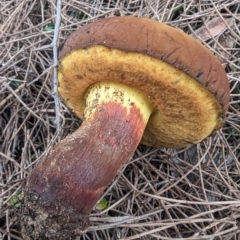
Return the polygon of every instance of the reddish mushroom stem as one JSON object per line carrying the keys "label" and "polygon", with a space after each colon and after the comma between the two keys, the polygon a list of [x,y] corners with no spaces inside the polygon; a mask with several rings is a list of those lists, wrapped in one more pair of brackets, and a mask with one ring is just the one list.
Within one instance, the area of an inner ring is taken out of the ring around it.
{"label": "reddish mushroom stem", "polygon": [[[85,228],[88,223],[88,217],[92,209],[100,197],[104,190],[111,182],[121,168],[130,158],[137,147],[141,139],[148,119],[151,112],[148,101],[145,96],[137,103],[136,96],[132,97],[122,89],[120,84],[120,90],[113,89],[108,94],[108,98],[98,96],[102,94],[98,87],[92,89],[88,95],[86,115],[88,117],[79,129],[56,146],[48,155],[44,157],[34,169],[27,182],[25,202],[27,214],[25,221],[31,224],[23,224],[24,231],[26,236],[31,235],[38,239],[46,239],[54,233],[54,239],[65,239],[76,234],[79,227]],[[96,95],[101,101],[96,105]],[[29,232],[27,225],[33,225]],[[106,90],[105,84],[102,89]],[[148,111],[142,110],[147,107]],[[134,91],[132,95],[136,95]],[[66,235],[70,233],[73,235]]]}

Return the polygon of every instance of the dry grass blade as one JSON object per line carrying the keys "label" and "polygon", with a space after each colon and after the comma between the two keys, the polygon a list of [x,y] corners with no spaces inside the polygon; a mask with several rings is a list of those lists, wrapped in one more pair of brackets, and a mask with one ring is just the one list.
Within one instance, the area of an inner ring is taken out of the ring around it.
{"label": "dry grass blade", "polygon": [[[109,206],[103,210],[95,209],[91,215],[91,227],[78,238],[83,240],[100,239],[240,239],[240,233],[240,96],[240,8],[239,1],[227,0],[194,1],[190,0],[145,0],[124,1],[114,0],[61,0],[61,23],[57,33],[59,46],[73,30],[99,18],[117,15],[131,15],[150,18],[165,22],[191,35],[197,35],[201,28],[209,31],[203,43],[222,61],[228,75],[231,88],[231,100],[226,123],[221,131],[202,143],[187,149],[156,149],[140,146],[132,159],[124,168],[104,194]],[[78,127],[80,122],[61,102],[58,109],[59,121],[56,126],[55,104],[59,99],[52,94],[54,88],[52,72],[56,64],[52,43],[56,42],[56,29],[57,21],[56,10],[58,1],[34,0],[1,0],[0,8],[0,125],[0,239],[20,239],[19,224],[16,213],[21,204],[21,192],[24,181],[40,157],[61,139]],[[208,23],[215,21],[224,22],[224,27],[211,34]],[[232,44],[223,43],[225,39]]]}

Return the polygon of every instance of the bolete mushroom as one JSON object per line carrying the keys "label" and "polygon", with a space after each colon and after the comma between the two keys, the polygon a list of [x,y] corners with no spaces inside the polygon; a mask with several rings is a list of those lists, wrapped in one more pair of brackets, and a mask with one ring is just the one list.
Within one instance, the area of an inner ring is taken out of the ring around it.
{"label": "bolete mushroom", "polygon": [[113,17],[96,21],[81,28],[69,36],[59,53],[59,93],[68,107],[74,111],[76,115],[84,119],[81,127],[55,147],[48,155],[43,157],[28,178],[25,195],[25,214],[23,218],[23,228],[25,236],[33,236],[37,239],[69,239],[79,233],[79,229],[87,227],[89,214],[105,189],[113,179],[121,168],[131,157],[140,142],[147,145],[162,147],[185,147],[199,142],[221,128],[228,108],[229,100],[229,86],[225,71],[214,55],[200,43],[181,31],[153,20],[134,17]]}

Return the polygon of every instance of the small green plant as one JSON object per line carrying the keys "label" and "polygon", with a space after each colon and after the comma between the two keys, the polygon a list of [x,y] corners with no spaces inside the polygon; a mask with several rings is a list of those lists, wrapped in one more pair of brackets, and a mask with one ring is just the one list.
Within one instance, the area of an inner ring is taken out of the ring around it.
{"label": "small green plant", "polygon": [[53,31],[55,26],[54,24],[50,24],[46,26],[43,28],[43,31],[49,32],[47,31]]}
{"label": "small green plant", "polygon": [[97,210],[103,210],[107,208],[108,203],[107,199],[103,197],[98,203],[96,207]]}
{"label": "small green plant", "polygon": [[24,196],[23,193],[21,193],[19,194],[14,196],[10,198],[10,199],[9,203],[13,206],[17,208],[19,208],[21,205],[21,200],[22,200]]}
{"label": "small green plant", "polygon": [[177,7],[172,10],[171,16],[171,20],[174,20],[178,19],[178,18],[181,14],[183,11],[183,6],[179,6]]}

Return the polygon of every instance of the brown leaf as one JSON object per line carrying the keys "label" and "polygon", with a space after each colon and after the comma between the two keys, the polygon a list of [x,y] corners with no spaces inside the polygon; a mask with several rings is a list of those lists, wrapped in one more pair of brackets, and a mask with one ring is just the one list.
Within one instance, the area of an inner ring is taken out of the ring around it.
{"label": "brown leaf", "polygon": [[219,37],[218,41],[221,46],[222,46],[223,50],[220,50],[220,55],[217,55],[217,57],[223,66],[225,67],[227,64],[228,63],[226,59],[228,59],[230,56],[231,52],[226,51],[225,49],[229,48],[233,48],[235,43],[233,38],[229,35],[225,34],[223,34]]}
{"label": "brown leaf", "polygon": [[234,23],[234,19],[232,18],[226,18],[223,20],[222,18],[218,17],[219,18],[215,18],[210,21],[206,23],[206,25],[201,27],[195,31],[196,32],[192,34],[192,37],[196,38],[204,42],[216,36],[221,34],[226,30],[228,26],[232,25]]}

